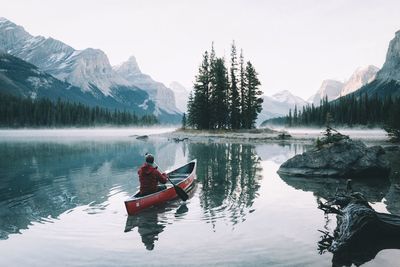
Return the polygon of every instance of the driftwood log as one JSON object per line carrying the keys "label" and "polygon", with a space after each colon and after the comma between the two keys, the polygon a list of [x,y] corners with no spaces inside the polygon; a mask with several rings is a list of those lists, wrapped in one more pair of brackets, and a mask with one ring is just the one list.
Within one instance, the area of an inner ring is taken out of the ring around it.
{"label": "driftwood log", "polygon": [[319,231],[323,234],[318,244],[320,253],[327,251],[333,253],[333,266],[350,266],[354,264],[358,266],[373,259],[380,250],[387,249],[400,249],[400,216],[376,212],[361,193],[352,191],[351,184],[351,180],[348,180],[346,192],[337,192],[335,196],[324,203],[319,202],[319,209],[323,210],[326,214],[332,213],[337,215],[337,226],[332,235],[326,231]]}

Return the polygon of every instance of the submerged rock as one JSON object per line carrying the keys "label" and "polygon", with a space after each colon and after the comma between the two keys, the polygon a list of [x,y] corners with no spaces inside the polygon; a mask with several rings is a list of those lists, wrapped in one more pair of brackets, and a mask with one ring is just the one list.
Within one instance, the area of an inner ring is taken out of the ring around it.
{"label": "submerged rock", "polygon": [[136,138],[136,139],[141,140],[146,140],[150,137],[147,135],[142,135],[137,137]]}
{"label": "submerged rock", "polygon": [[337,142],[326,144],[319,149],[311,150],[295,156],[282,164],[278,171],[279,175],[309,177],[335,177],[339,178],[376,177],[387,178],[390,172],[389,163],[382,157],[385,152],[381,146],[368,147],[360,141],[354,141],[350,139],[344,139]]}

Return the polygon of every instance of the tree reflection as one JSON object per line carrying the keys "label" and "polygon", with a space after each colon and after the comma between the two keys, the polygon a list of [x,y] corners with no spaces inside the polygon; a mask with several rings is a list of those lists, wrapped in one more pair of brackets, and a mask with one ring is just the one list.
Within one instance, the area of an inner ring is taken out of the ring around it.
{"label": "tree reflection", "polygon": [[198,180],[202,187],[199,197],[201,206],[207,219],[213,223],[220,217],[229,219],[234,225],[245,220],[246,214],[249,210],[257,196],[257,192],[260,186],[259,181],[262,178],[261,173],[260,160],[256,153],[254,146],[241,144],[222,144],[215,143],[211,144],[189,144],[189,158],[198,158],[197,174]]}
{"label": "tree reflection", "polygon": [[[380,251],[386,249],[400,249],[400,243],[398,235],[384,234],[381,228],[365,227],[352,237],[351,241],[347,244],[346,249],[332,252],[332,266],[359,266],[375,258]],[[295,177],[281,176],[282,180],[292,187],[300,190],[312,192],[318,201],[322,198],[326,200],[331,199],[338,193],[342,192],[346,192],[346,183],[343,179],[323,178],[313,178]],[[390,186],[390,182],[386,180],[374,179],[357,179],[352,181],[352,189],[356,192],[360,192],[369,202],[381,202],[388,194]],[[329,216],[325,215],[326,224],[323,227],[324,230],[318,230],[323,233],[317,244],[320,255],[331,250],[330,247],[335,237],[344,230],[338,224],[333,232],[333,236],[328,232]],[[380,214],[379,216],[385,217],[385,214]]]}
{"label": "tree reflection", "polygon": [[[57,217],[66,211],[78,206],[90,204],[94,206],[107,201],[110,191],[117,186],[119,191],[134,192],[139,180],[135,176],[138,168],[143,162],[143,156],[145,152],[151,151],[161,155],[167,155],[176,150],[176,144],[161,144],[148,142],[144,143],[137,141],[123,141],[101,142],[97,141],[69,142],[31,142],[0,142],[0,239],[7,239],[9,234],[19,233],[21,229],[27,229],[29,225],[36,221],[43,221]],[[174,165],[175,157],[164,157],[159,160],[165,166]],[[94,209],[89,209],[91,213]]]}
{"label": "tree reflection", "polygon": [[[317,199],[322,198],[327,199],[333,197],[338,190],[346,190],[346,184],[344,179],[326,178],[318,178],[296,177],[292,177],[288,176],[280,175],[281,179],[289,185],[294,188],[300,190],[308,192],[312,192]],[[386,180],[376,179],[357,179],[352,181],[352,187],[354,191],[361,192],[369,201],[374,202],[378,202],[382,201],[382,200],[389,190],[390,182]]]}

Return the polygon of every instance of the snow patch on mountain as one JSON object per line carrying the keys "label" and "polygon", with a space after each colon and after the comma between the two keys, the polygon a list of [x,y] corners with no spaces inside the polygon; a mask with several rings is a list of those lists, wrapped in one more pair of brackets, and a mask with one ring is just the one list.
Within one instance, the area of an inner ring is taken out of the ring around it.
{"label": "snow patch on mountain", "polygon": [[181,84],[179,82],[173,81],[169,86],[174,93],[177,107],[180,111],[185,112],[187,112],[187,106],[189,95],[191,90],[185,87]]}
{"label": "snow patch on mountain", "polygon": [[297,109],[300,109],[308,104],[308,102],[304,100],[300,97],[294,95],[287,90],[285,90],[275,94],[271,96],[265,96],[267,95],[262,96],[263,100],[262,108],[263,108],[257,119],[257,124],[261,124],[265,120],[277,117],[286,116],[289,112],[289,110],[293,110],[297,105]]}
{"label": "snow patch on mountain", "polygon": [[344,96],[353,92],[357,90],[363,86],[373,81],[375,78],[379,70],[379,68],[375,66],[371,65],[364,67],[359,67],[352,75],[349,79],[344,85],[341,91],[339,97]]}
{"label": "snow patch on mountain", "polygon": [[[116,86],[128,86],[131,84],[116,73],[112,68],[107,57],[103,51],[96,49],[89,48],[84,50],[74,52],[64,61],[62,66],[50,72],[58,78],[62,80],[66,80],[72,84],[81,88],[85,91],[89,91],[92,90],[92,86],[96,86],[106,96],[111,94],[111,89]],[[63,54],[59,54],[58,57],[63,57]]]}
{"label": "snow patch on mountain", "polygon": [[[161,109],[170,114],[180,114],[181,112],[177,109],[174,94],[172,90],[161,83],[153,80],[149,75],[142,73],[134,56],[131,56],[127,61],[117,66],[112,67],[116,73],[125,79],[130,83],[146,91],[155,102],[157,107]],[[157,108],[155,113],[159,112]]]}
{"label": "snow patch on mountain", "polygon": [[303,106],[307,104],[307,101],[304,100],[300,97],[294,95],[290,92],[288,90],[284,90],[282,91],[277,93],[273,95],[272,94],[272,98],[278,102],[294,105]]}
{"label": "snow patch on mountain", "polygon": [[328,101],[335,99],[339,96],[342,89],[345,83],[335,80],[328,79],[323,81],[319,89],[315,95],[312,96],[307,100],[316,106],[320,106],[320,101],[324,99],[326,96],[328,99]]}
{"label": "snow patch on mountain", "polygon": [[51,80],[40,77],[33,77],[31,76],[27,78],[27,80],[35,89],[42,88],[49,88],[51,86],[52,82]]}

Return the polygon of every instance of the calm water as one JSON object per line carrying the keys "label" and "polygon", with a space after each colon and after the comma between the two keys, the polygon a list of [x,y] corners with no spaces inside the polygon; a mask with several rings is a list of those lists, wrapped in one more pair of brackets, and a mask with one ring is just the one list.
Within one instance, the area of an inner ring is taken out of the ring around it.
{"label": "calm water", "polygon": [[[334,216],[326,217],[317,207],[317,199],[323,199],[333,195],[337,187],[344,187],[343,181],[329,180],[282,179],[275,173],[281,163],[290,157],[307,149],[307,146],[296,144],[287,145],[271,144],[260,145],[176,143],[161,139],[144,142],[124,134],[120,135],[100,134],[95,137],[66,134],[56,137],[49,133],[45,138],[32,134],[28,141],[25,135],[3,134],[0,138],[0,266],[219,266],[332,266],[332,253],[319,254],[317,249],[321,234],[317,230],[333,230],[337,224]],[[198,158],[197,186],[190,199],[186,204],[176,201],[144,212],[138,216],[127,217],[123,201],[136,190],[138,184],[137,169],[142,164],[144,152],[153,152],[160,166],[170,169],[191,159]],[[398,192],[387,183],[364,183],[354,185],[356,189],[362,191],[373,203],[374,208],[382,212],[400,214]],[[371,261],[364,266],[398,266],[400,259],[400,250],[383,250]]]}

